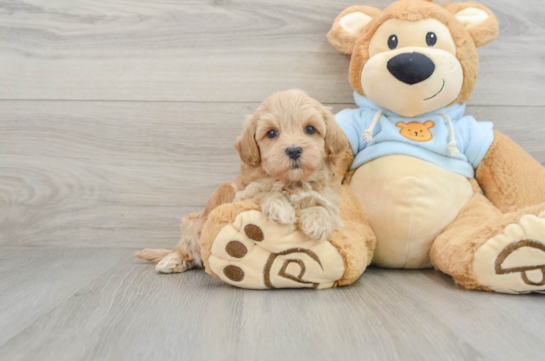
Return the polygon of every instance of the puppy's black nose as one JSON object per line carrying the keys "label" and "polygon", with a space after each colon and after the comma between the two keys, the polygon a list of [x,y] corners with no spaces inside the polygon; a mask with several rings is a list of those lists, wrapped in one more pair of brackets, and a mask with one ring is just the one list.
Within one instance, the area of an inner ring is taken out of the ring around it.
{"label": "puppy's black nose", "polygon": [[304,150],[300,147],[295,147],[291,146],[286,149],[286,153],[289,158],[293,160],[296,160],[300,158],[303,151]]}
{"label": "puppy's black nose", "polygon": [[435,65],[430,58],[420,53],[412,52],[414,53],[405,53],[397,55],[388,61],[387,68],[392,75],[399,80],[407,84],[412,85],[423,81],[429,78],[434,73]]}

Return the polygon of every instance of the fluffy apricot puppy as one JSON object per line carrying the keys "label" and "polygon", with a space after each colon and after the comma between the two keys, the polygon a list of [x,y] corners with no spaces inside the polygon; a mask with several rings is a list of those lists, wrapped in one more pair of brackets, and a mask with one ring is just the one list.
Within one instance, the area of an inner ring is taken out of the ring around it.
{"label": "fluffy apricot puppy", "polygon": [[300,229],[308,236],[314,239],[327,238],[334,230],[342,227],[338,206],[341,194],[341,177],[335,172],[341,157],[348,148],[348,142],[345,135],[336,124],[332,113],[301,91],[288,91],[273,95],[264,102],[252,117],[247,120],[243,134],[235,145],[244,163],[241,174],[232,185],[237,192],[234,201],[252,200],[259,205],[263,213],[270,221],[282,224],[297,223]]}
{"label": "fluffy apricot puppy", "polygon": [[[333,231],[343,226],[338,206],[340,202],[342,176],[335,171],[348,148],[347,138],[335,121],[334,117],[330,110],[298,89],[275,93],[265,100],[245,123],[243,133],[237,141],[235,146],[243,163],[239,175],[232,183],[220,186],[209,200],[205,209],[182,220],[182,237],[174,250],[146,249],[137,253],[137,257],[157,263],[156,270],[163,273],[182,272],[196,266],[202,266],[200,238],[202,229],[211,211],[221,204],[242,201],[252,201],[260,207],[263,214],[273,223],[293,226],[295,223],[307,238],[315,240],[326,239]],[[241,245],[231,246],[232,252],[241,253]]]}

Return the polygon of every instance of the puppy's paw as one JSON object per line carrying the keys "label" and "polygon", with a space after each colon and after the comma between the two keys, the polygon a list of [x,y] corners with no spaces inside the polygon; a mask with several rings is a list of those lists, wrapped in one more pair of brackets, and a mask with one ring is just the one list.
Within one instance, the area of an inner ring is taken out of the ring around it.
{"label": "puppy's paw", "polygon": [[173,251],[160,261],[156,266],[156,271],[160,273],[166,273],[164,274],[175,273],[181,273],[194,267],[194,261],[190,260],[182,260],[179,254]]}
{"label": "puppy's paw", "polygon": [[264,215],[267,216],[270,221],[279,224],[291,224],[295,223],[296,219],[296,213],[293,207],[286,198],[282,197],[268,197],[261,205],[261,210]]}
{"label": "puppy's paw", "polygon": [[327,239],[334,230],[341,228],[339,222],[336,222],[336,218],[328,213],[327,210],[321,207],[312,207],[301,210],[301,217],[299,218],[298,225],[302,232],[310,238],[319,240],[320,239]]}

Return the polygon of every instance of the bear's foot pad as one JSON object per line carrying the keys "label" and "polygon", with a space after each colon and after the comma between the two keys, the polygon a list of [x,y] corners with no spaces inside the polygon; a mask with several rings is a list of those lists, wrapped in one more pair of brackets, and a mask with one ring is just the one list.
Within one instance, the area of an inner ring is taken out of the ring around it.
{"label": "bear's foot pad", "polygon": [[532,215],[524,215],[518,223],[509,225],[505,228],[503,233],[497,235],[489,240],[479,248],[475,254],[474,269],[478,282],[496,292],[521,294],[519,293],[545,293],[545,211],[538,216]]}
{"label": "bear's foot pad", "polygon": [[210,269],[221,279],[227,283],[237,287],[254,289],[295,288],[330,288],[343,276],[344,270],[343,260],[336,248],[329,241],[310,239],[293,225],[282,225],[271,222],[261,212],[253,210],[239,214],[234,222],[221,229],[213,243],[209,260]]}

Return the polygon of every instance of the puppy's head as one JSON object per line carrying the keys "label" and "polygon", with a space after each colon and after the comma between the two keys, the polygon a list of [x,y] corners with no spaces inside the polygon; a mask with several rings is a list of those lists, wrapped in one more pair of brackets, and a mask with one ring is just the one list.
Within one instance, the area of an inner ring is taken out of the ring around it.
{"label": "puppy's head", "polygon": [[263,168],[268,175],[284,181],[302,181],[307,180],[319,169],[326,167],[331,171],[335,170],[338,164],[348,147],[348,142],[346,136],[336,123],[333,115],[329,109],[299,90],[289,90],[276,93],[269,97],[261,104],[253,115],[249,116],[245,124],[243,133],[239,138],[235,146],[243,162],[250,166]]}

